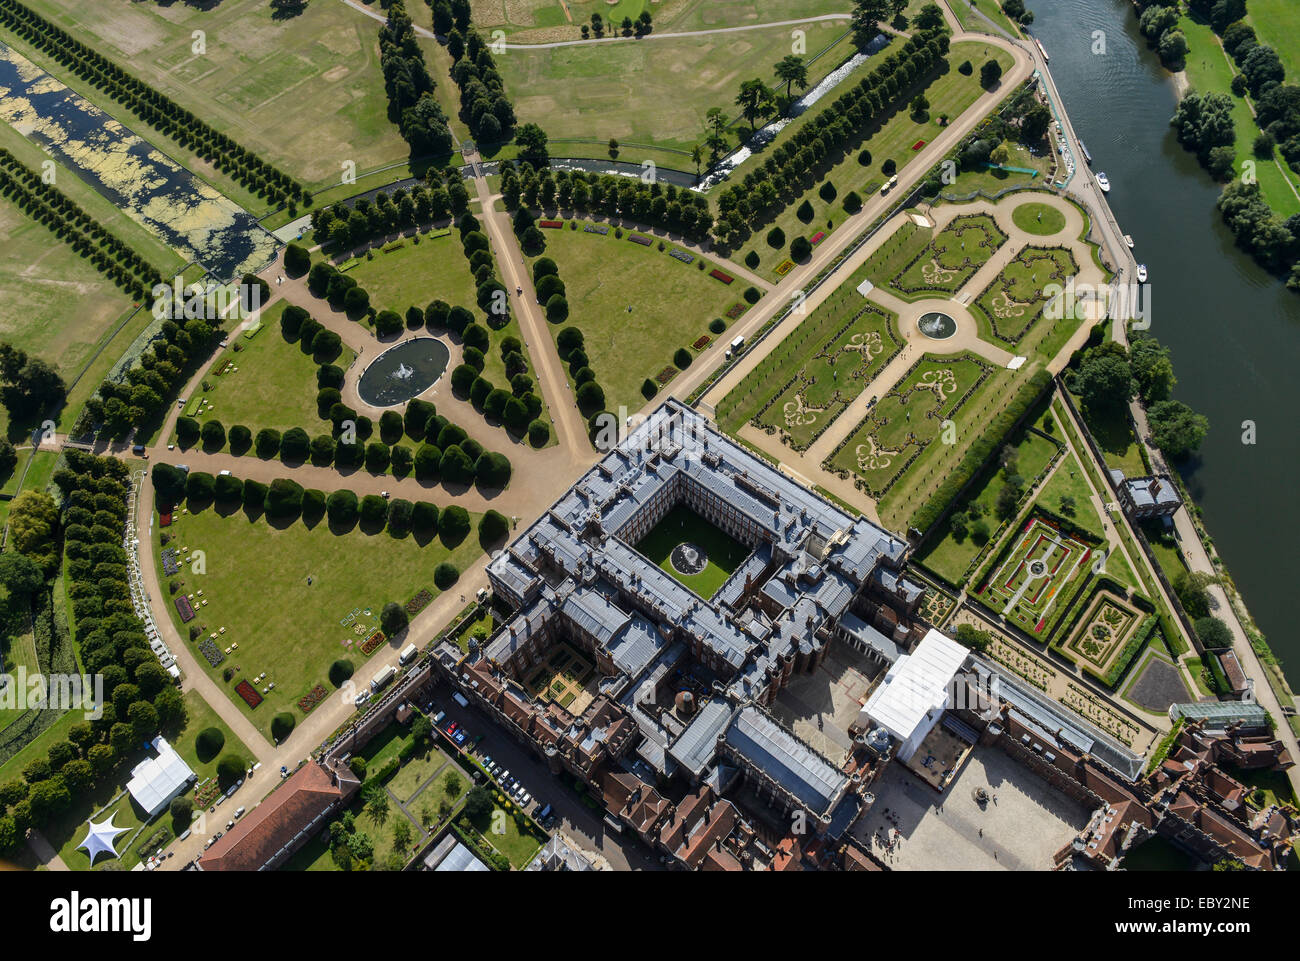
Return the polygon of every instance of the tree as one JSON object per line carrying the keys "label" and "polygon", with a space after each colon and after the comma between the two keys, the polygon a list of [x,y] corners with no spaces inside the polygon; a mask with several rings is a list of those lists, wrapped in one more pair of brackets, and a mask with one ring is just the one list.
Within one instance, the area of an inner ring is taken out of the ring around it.
{"label": "tree", "polygon": [[439,530],[445,541],[450,544],[456,544],[463,540],[469,533],[471,524],[470,518],[467,510],[459,505],[451,505],[441,512],[439,523]]}
{"label": "tree", "polygon": [[480,541],[485,545],[495,544],[504,539],[510,530],[510,520],[496,510],[488,510],[481,518],[478,527]]}
{"label": "tree", "polygon": [[777,79],[787,84],[787,101],[792,100],[792,88],[797,87],[801,90],[805,89],[808,84],[807,66],[802,57],[794,55],[787,55],[775,65],[774,70]]}
{"label": "tree", "polygon": [[990,58],[982,66],[980,72],[980,79],[981,85],[986,89],[991,89],[997,85],[1001,78],[1002,74],[1002,68],[996,59]]}
{"label": "tree", "polygon": [[912,26],[921,32],[928,32],[943,27],[945,23],[943,13],[936,3],[926,3],[912,19]]}
{"label": "tree", "polygon": [[381,612],[380,623],[385,634],[392,637],[405,630],[409,623],[409,618],[404,608],[395,602],[387,602]]}
{"label": "tree", "polygon": [[65,385],[60,375],[46,362],[37,358],[29,358],[25,352],[6,343],[0,343],[0,400],[9,412],[12,421],[25,422],[52,407],[62,403],[66,395]]}
{"label": "tree", "polygon": [[307,273],[311,267],[311,258],[307,249],[296,243],[291,243],[286,246],[284,257],[284,267],[288,274],[295,277]]}
{"label": "tree", "polygon": [[1210,615],[1197,618],[1193,624],[1193,629],[1205,648],[1211,650],[1230,648],[1233,642],[1233,635],[1227,624],[1220,618]]}
{"label": "tree", "polygon": [[1171,399],[1157,402],[1149,407],[1148,414],[1152,438],[1158,448],[1169,457],[1176,460],[1184,458],[1199,448],[1200,444],[1209,428],[1208,420],[1181,402]]}
{"label": "tree", "polygon": [[1206,587],[1215,580],[1212,576],[1204,573],[1185,570],[1177,574],[1173,582],[1174,591],[1187,615],[1195,621],[1210,615],[1210,596]]}
{"label": "tree", "polygon": [[874,39],[879,32],[878,25],[880,21],[889,19],[892,14],[893,4],[888,0],[855,0],[851,21],[854,42],[859,48],[864,47]]}
{"label": "tree", "polygon": [[1163,62],[1171,66],[1180,66],[1184,61],[1189,49],[1188,43],[1182,30],[1172,29],[1165,32],[1158,42],[1158,54]]}
{"label": "tree", "polygon": [[736,98],[735,103],[741,110],[742,114],[751,127],[751,131],[756,131],[755,118],[771,106],[773,93],[760,79],[750,79],[742,82],[739,93]]}
{"label": "tree", "polygon": [[170,813],[174,821],[179,824],[188,826],[193,817],[194,803],[192,798],[182,796],[171,799],[170,808]]}
{"label": "tree", "polygon": [[1102,414],[1113,414],[1123,409],[1133,396],[1133,380],[1130,366],[1122,348],[1112,344],[1103,346],[1110,349],[1095,349],[1087,352],[1073,381],[1073,387],[1081,396],[1085,410]]}
{"label": "tree", "polygon": [[1169,351],[1153,337],[1137,335],[1130,342],[1129,359],[1133,377],[1139,394],[1145,403],[1149,404],[1168,399],[1176,382]]}
{"label": "tree", "polygon": [[480,821],[488,817],[494,809],[494,804],[492,796],[488,789],[482,785],[476,785],[467,793],[464,803],[464,811],[472,822]]}
{"label": "tree", "polygon": [[534,123],[525,123],[518,128],[515,135],[515,142],[518,152],[518,160],[531,164],[536,168],[548,166],[549,158],[547,150],[548,140],[547,136],[540,126]]}
{"label": "tree", "polygon": [[22,492],[11,501],[8,540],[11,547],[27,557],[49,577],[58,567],[58,551],[57,534],[59,513],[52,497],[43,491],[29,489]]}

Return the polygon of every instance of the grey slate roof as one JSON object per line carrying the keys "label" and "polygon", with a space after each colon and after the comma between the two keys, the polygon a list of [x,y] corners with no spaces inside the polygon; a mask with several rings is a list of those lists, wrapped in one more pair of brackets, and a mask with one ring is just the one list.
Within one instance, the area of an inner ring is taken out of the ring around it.
{"label": "grey slate roof", "polygon": [[847,779],[828,762],[763,712],[751,705],[741,709],[725,735],[726,742],[741,755],[788,790],[811,810],[823,814],[840,792]]}

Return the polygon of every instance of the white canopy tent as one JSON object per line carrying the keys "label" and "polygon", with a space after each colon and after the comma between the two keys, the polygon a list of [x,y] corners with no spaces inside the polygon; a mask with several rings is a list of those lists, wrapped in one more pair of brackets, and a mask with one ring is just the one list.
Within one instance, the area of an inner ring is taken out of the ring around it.
{"label": "white canopy tent", "polygon": [[78,850],[87,850],[92,868],[99,854],[105,854],[114,858],[118,857],[115,847],[115,837],[128,829],[114,827],[112,813],[109,818],[99,823],[88,821],[89,831],[84,841],[78,846]]}
{"label": "white canopy tent", "polygon": [[896,755],[903,762],[909,759],[949,705],[953,678],[961,668],[969,651],[937,630],[931,629],[910,655],[902,655],[890,668],[885,679],[859,713],[886,730],[902,743]]}
{"label": "white canopy tent", "polygon": [[133,769],[128,789],[132,797],[152,818],[161,812],[173,798],[180,794],[196,778],[190,768],[162,736],[153,739],[152,745],[158,753],[158,757],[145,759]]}

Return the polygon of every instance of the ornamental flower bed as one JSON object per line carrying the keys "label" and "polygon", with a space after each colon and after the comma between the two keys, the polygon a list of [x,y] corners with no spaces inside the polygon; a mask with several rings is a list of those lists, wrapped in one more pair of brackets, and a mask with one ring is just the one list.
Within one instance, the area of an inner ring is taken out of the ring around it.
{"label": "ornamental flower bed", "polygon": [[774,272],[780,276],[783,276],[795,267],[794,261],[790,259],[783,260],[776,268]]}
{"label": "ornamental flower bed", "polygon": [[198,647],[200,652],[214,669],[224,661],[225,657],[223,653],[212,640],[208,638],[204,638],[199,643]]}
{"label": "ornamental flower bed", "polygon": [[416,614],[431,602],[433,598],[432,594],[427,589],[423,589],[405,603],[405,610],[407,614],[412,616]]}
{"label": "ornamental flower bed", "polygon": [[707,335],[702,335],[692,344],[692,348],[697,351],[703,350],[711,341],[711,337]]}
{"label": "ornamental flower bed", "polygon": [[317,684],[308,694],[298,700],[297,705],[300,710],[305,714],[309,713],[319,704],[325,700],[327,692],[323,685]]}
{"label": "ornamental flower bed", "polygon": [[194,619],[196,615],[192,606],[187,596],[182,595],[176,598],[175,605],[183,622],[188,622]]}
{"label": "ornamental flower bed", "polygon": [[724,316],[730,320],[735,320],[748,310],[748,305],[742,302],[738,302],[727,310]]}
{"label": "ornamental flower bed", "polygon": [[734,278],[720,270],[714,267],[710,272],[709,276],[722,282],[728,285],[732,283]]}
{"label": "ornamental flower bed", "polygon": [[541,228],[558,229],[563,227],[565,221],[559,220],[542,220],[538,222]]}
{"label": "ornamental flower bed", "polygon": [[263,700],[262,696],[246,681],[241,681],[236,686],[235,690],[244,701],[248,704],[250,708],[256,708]]}
{"label": "ornamental flower bed", "polygon": [[819,244],[825,237],[825,231],[818,231],[811,239],[811,244],[815,246]]}
{"label": "ornamental flower bed", "polygon": [[657,375],[655,379],[661,386],[669,382],[678,372],[676,367],[671,365],[666,367]]}
{"label": "ornamental flower bed", "polygon": [[631,241],[646,246],[650,246],[652,242],[650,238],[639,234],[632,233],[627,237]]}
{"label": "ornamental flower bed", "polygon": [[691,264],[694,260],[694,255],[678,249],[674,249],[669,252],[670,256],[686,264]]}
{"label": "ornamental flower bed", "polygon": [[584,232],[597,233],[603,235],[607,235],[610,229],[608,225],[600,224],[588,224],[584,226]]}
{"label": "ornamental flower bed", "polygon": [[387,640],[386,635],[381,631],[376,631],[361,644],[360,650],[363,655],[368,656],[372,653]]}

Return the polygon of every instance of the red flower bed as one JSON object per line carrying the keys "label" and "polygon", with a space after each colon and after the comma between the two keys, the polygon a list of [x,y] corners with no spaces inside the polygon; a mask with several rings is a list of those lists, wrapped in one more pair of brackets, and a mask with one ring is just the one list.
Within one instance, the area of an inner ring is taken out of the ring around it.
{"label": "red flower bed", "polygon": [[710,271],[710,276],[728,285],[732,283],[734,278],[718,269],[715,268]]}
{"label": "red flower bed", "polygon": [[407,614],[413,616],[430,603],[433,598],[432,594],[426,589],[423,589],[405,603],[405,609]]}
{"label": "red flower bed", "polygon": [[366,656],[370,655],[381,645],[388,639],[382,631],[375,631],[360,647],[361,653]]}
{"label": "red flower bed", "polygon": [[692,345],[693,349],[698,350],[696,351],[702,350],[711,342],[711,338],[707,335],[701,335]]}
{"label": "red flower bed", "polygon": [[172,515],[170,511],[160,514],[160,527],[169,527],[172,522]]}
{"label": "red flower bed", "polygon": [[678,372],[677,368],[671,365],[664,368],[655,378],[657,382],[661,385],[665,384],[673,378]]}
{"label": "red flower bed", "polygon": [[628,238],[631,241],[646,246],[650,246],[652,242],[650,238],[639,234],[631,233]]}
{"label": "red flower bed", "polygon": [[725,315],[728,319],[733,320],[737,319],[748,309],[748,305],[743,303],[738,302],[728,309]]}
{"label": "red flower bed", "polygon": [[183,622],[188,622],[194,619],[196,615],[190,602],[187,596],[181,594],[174,602]]}
{"label": "red flower bed", "polygon": [[538,222],[540,227],[554,229],[562,228],[565,222],[558,220],[542,220]]}
{"label": "red flower bed", "polygon": [[308,714],[316,706],[326,699],[327,692],[323,685],[317,684],[308,694],[298,700],[297,704],[299,708],[304,714]]}
{"label": "red flower bed", "polygon": [[818,231],[811,239],[811,245],[817,245],[824,239],[825,235],[825,231]]}
{"label": "red flower bed", "polygon": [[236,686],[235,690],[244,701],[252,708],[256,708],[263,700],[262,696],[246,681],[241,681]]}
{"label": "red flower bed", "polygon": [[910,148],[914,151],[919,150],[926,144],[926,140],[919,140]]}

